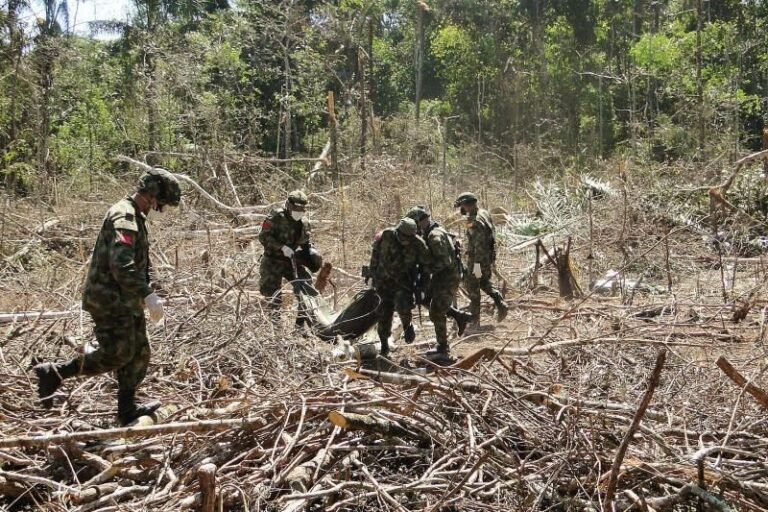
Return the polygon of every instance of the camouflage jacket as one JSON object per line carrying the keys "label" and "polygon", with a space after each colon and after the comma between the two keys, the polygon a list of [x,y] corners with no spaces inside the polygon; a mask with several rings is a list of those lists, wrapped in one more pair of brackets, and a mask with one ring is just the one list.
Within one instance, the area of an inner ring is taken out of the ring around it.
{"label": "camouflage jacket", "polygon": [[145,217],[140,211],[131,197],[126,197],[111,207],[107,212],[95,244],[85,284],[82,302],[84,310],[92,314],[113,314],[129,311],[135,315],[141,314],[144,306],[143,299],[153,291],[150,287],[150,276],[149,243]]}
{"label": "camouflage jacket", "polygon": [[467,268],[471,271],[475,263],[483,265],[489,265],[493,263],[495,259],[495,230],[491,216],[485,209],[479,209],[470,215],[467,221],[466,230],[465,234],[467,243]]}
{"label": "camouflage jacket", "polygon": [[430,262],[428,270],[433,276],[441,275],[447,278],[450,277],[460,278],[460,263],[456,253],[453,237],[444,229],[434,222],[432,222],[425,232],[424,238],[430,254]]}
{"label": "camouflage jacket", "polygon": [[396,234],[396,228],[390,227],[376,234],[373,242],[370,263],[370,272],[377,287],[382,285],[393,286],[410,286],[414,271],[418,265],[429,265],[429,251],[423,239],[418,236],[413,237],[413,241],[408,245],[402,245],[399,241]]}
{"label": "camouflage jacket", "polygon": [[259,239],[264,248],[264,255],[269,257],[278,258],[284,258],[281,248],[285,245],[295,250],[302,245],[307,252],[311,243],[309,222],[305,219],[297,221],[291,217],[289,212],[282,208],[278,208],[269,214],[262,224]]}

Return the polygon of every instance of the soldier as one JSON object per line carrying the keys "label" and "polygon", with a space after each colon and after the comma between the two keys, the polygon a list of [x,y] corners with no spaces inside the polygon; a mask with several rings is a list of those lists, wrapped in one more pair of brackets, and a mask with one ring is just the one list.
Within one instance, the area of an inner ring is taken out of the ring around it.
{"label": "soldier", "polygon": [[409,218],[402,218],[395,227],[387,228],[377,234],[374,239],[369,267],[374,287],[381,300],[378,310],[378,325],[377,330],[381,345],[381,355],[385,356],[389,354],[388,339],[391,333],[391,326],[394,312],[396,310],[404,327],[404,340],[410,344],[415,338],[415,332],[412,323],[412,309],[415,303],[414,296],[414,271],[418,265],[426,263],[428,256],[428,250],[423,240],[418,236],[416,222]]}
{"label": "soldier", "polygon": [[500,293],[491,283],[492,267],[495,261],[495,231],[491,216],[486,210],[477,208],[477,198],[473,193],[465,192],[458,196],[454,204],[454,208],[460,208],[461,214],[466,216],[467,221],[465,235],[467,246],[467,274],[465,278],[465,283],[470,300],[470,312],[473,316],[473,322],[475,326],[479,325],[480,315],[480,290],[482,290],[492,298],[495,304],[497,312],[496,318],[498,322],[502,321],[508,313],[508,308]]}
{"label": "soldier", "polygon": [[430,274],[428,289],[425,302],[429,307],[429,316],[434,325],[437,344],[437,354],[449,358],[446,318],[450,317],[456,321],[459,335],[463,334],[467,324],[473,318],[470,313],[460,311],[452,305],[462,277],[462,266],[453,237],[433,220],[423,206],[417,206],[410,209],[406,216],[417,222],[419,232],[424,239],[430,253]]}
{"label": "soldier", "polygon": [[162,301],[150,286],[149,246],[146,216],[152,210],[160,212],[167,206],[178,206],[181,196],[179,184],[172,174],[162,169],[151,169],[140,176],[137,192],[121,200],[109,209],[104,220],[93,251],[82,298],[82,308],[91,315],[94,325],[94,333],[99,345],[97,350],[77,357],[66,363],[43,363],[34,368],[38,381],[38,394],[44,407],[51,408],[54,394],[64,379],[75,376],[91,376],[114,371],[118,382],[118,420],[125,426],[140,416],[153,413],[160,405],[157,401],[138,406],[135,401],[136,389],[145,377],[150,357],[150,348],[147,336],[144,308],[148,308],[150,319],[157,324],[164,316]]}
{"label": "soldier", "polygon": [[[278,310],[282,302],[280,291],[283,279],[290,281],[311,279],[311,272],[317,272],[322,265],[322,256],[312,247],[309,222],[304,217],[308,199],[305,193],[299,189],[289,193],[283,207],[272,211],[262,224],[259,239],[265,250],[261,260],[259,285],[261,294],[268,298],[270,309]],[[306,312],[300,306],[295,325],[300,326],[309,322]]]}

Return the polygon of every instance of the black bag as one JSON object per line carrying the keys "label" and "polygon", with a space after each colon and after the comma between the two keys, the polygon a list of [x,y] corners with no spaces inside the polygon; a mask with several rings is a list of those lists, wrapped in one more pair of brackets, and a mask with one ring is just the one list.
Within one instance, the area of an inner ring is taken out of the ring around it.
{"label": "black bag", "polygon": [[350,304],[345,307],[331,324],[319,330],[318,335],[322,338],[328,340],[334,340],[336,336],[340,336],[345,339],[353,339],[362,336],[377,323],[377,310],[381,302],[380,298],[373,288],[368,288],[357,293],[354,297]]}

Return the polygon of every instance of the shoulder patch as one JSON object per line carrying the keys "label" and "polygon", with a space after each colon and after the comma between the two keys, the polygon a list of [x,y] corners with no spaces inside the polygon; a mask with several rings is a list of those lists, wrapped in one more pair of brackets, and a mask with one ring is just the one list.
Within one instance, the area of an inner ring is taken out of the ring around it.
{"label": "shoulder patch", "polygon": [[118,230],[116,234],[115,242],[122,245],[130,246],[134,246],[134,234],[129,231]]}
{"label": "shoulder patch", "polygon": [[376,233],[374,237],[374,241],[379,241],[382,237],[383,231],[380,231]]}
{"label": "shoulder patch", "polygon": [[270,219],[268,218],[263,221],[261,228],[263,231],[267,231],[268,230],[272,227],[272,223]]}

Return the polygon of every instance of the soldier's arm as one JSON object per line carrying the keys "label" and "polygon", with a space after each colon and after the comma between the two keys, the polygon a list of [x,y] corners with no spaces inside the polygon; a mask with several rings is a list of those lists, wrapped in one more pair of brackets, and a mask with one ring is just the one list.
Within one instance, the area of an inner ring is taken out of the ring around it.
{"label": "soldier's arm", "polygon": [[381,240],[384,232],[378,232],[374,237],[372,245],[370,262],[369,266],[371,273],[374,273],[378,266],[380,261],[381,245]]}
{"label": "soldier's arm", "polygon": [[302,235],[298,245],[308,254],[309,251],[312,246],[311,231],[311,227],[309,223],[306,219],[302,219],[302,224],[303,228],[302,231]]}
{"label": "soldier's arm", "polygon": [[415,242],[417,262],[422,268],[431,273],[438,271],[435,267],[437,263],[431,250],[432,248],[431,237],[429,237],[425,240],[418,236],[417,235]]}
{"label": "soldier's arm", "polygon": [[149,283],[147,274],[138,269],[135,263],[137,238],[139,235],[138,231],[133,231],[129,229],[120,229],[116,228],[113,233],[112,240],[107,241],[107,250],[109,250],[109,265],[111,274],[120,287],[122,293],[127,299],[138,298],[144,298],[152,293]]}
{"label": "soldier's arm", "polygon": [[477,221],[473,220],[466,230],[466,253],[467,259],[466,264],[467,268],[471,271],[476,261],[479,261],[478,249],[481,244],[480,227]]}
{"label": "soldier's arm", "polygon": [[284,244],[279,238],[278,231],[275,221],[274,216],[271,215],[266,218],[262,224],[260,233],[259,234],[259,240],[265,249],[265,250],[269,249],[273,252],[279,252]]}
{"label": "soldier's arm", "polygon": [[443,241],[442,236],[436,236],[429,236],[427,242],[430,252],[431,260],[431,265],[430,269],[432,273],[438,273],[451,266],[451,254],[445,251],[449,250],[453,251],[453,247],[446,247],[446,245]]}

